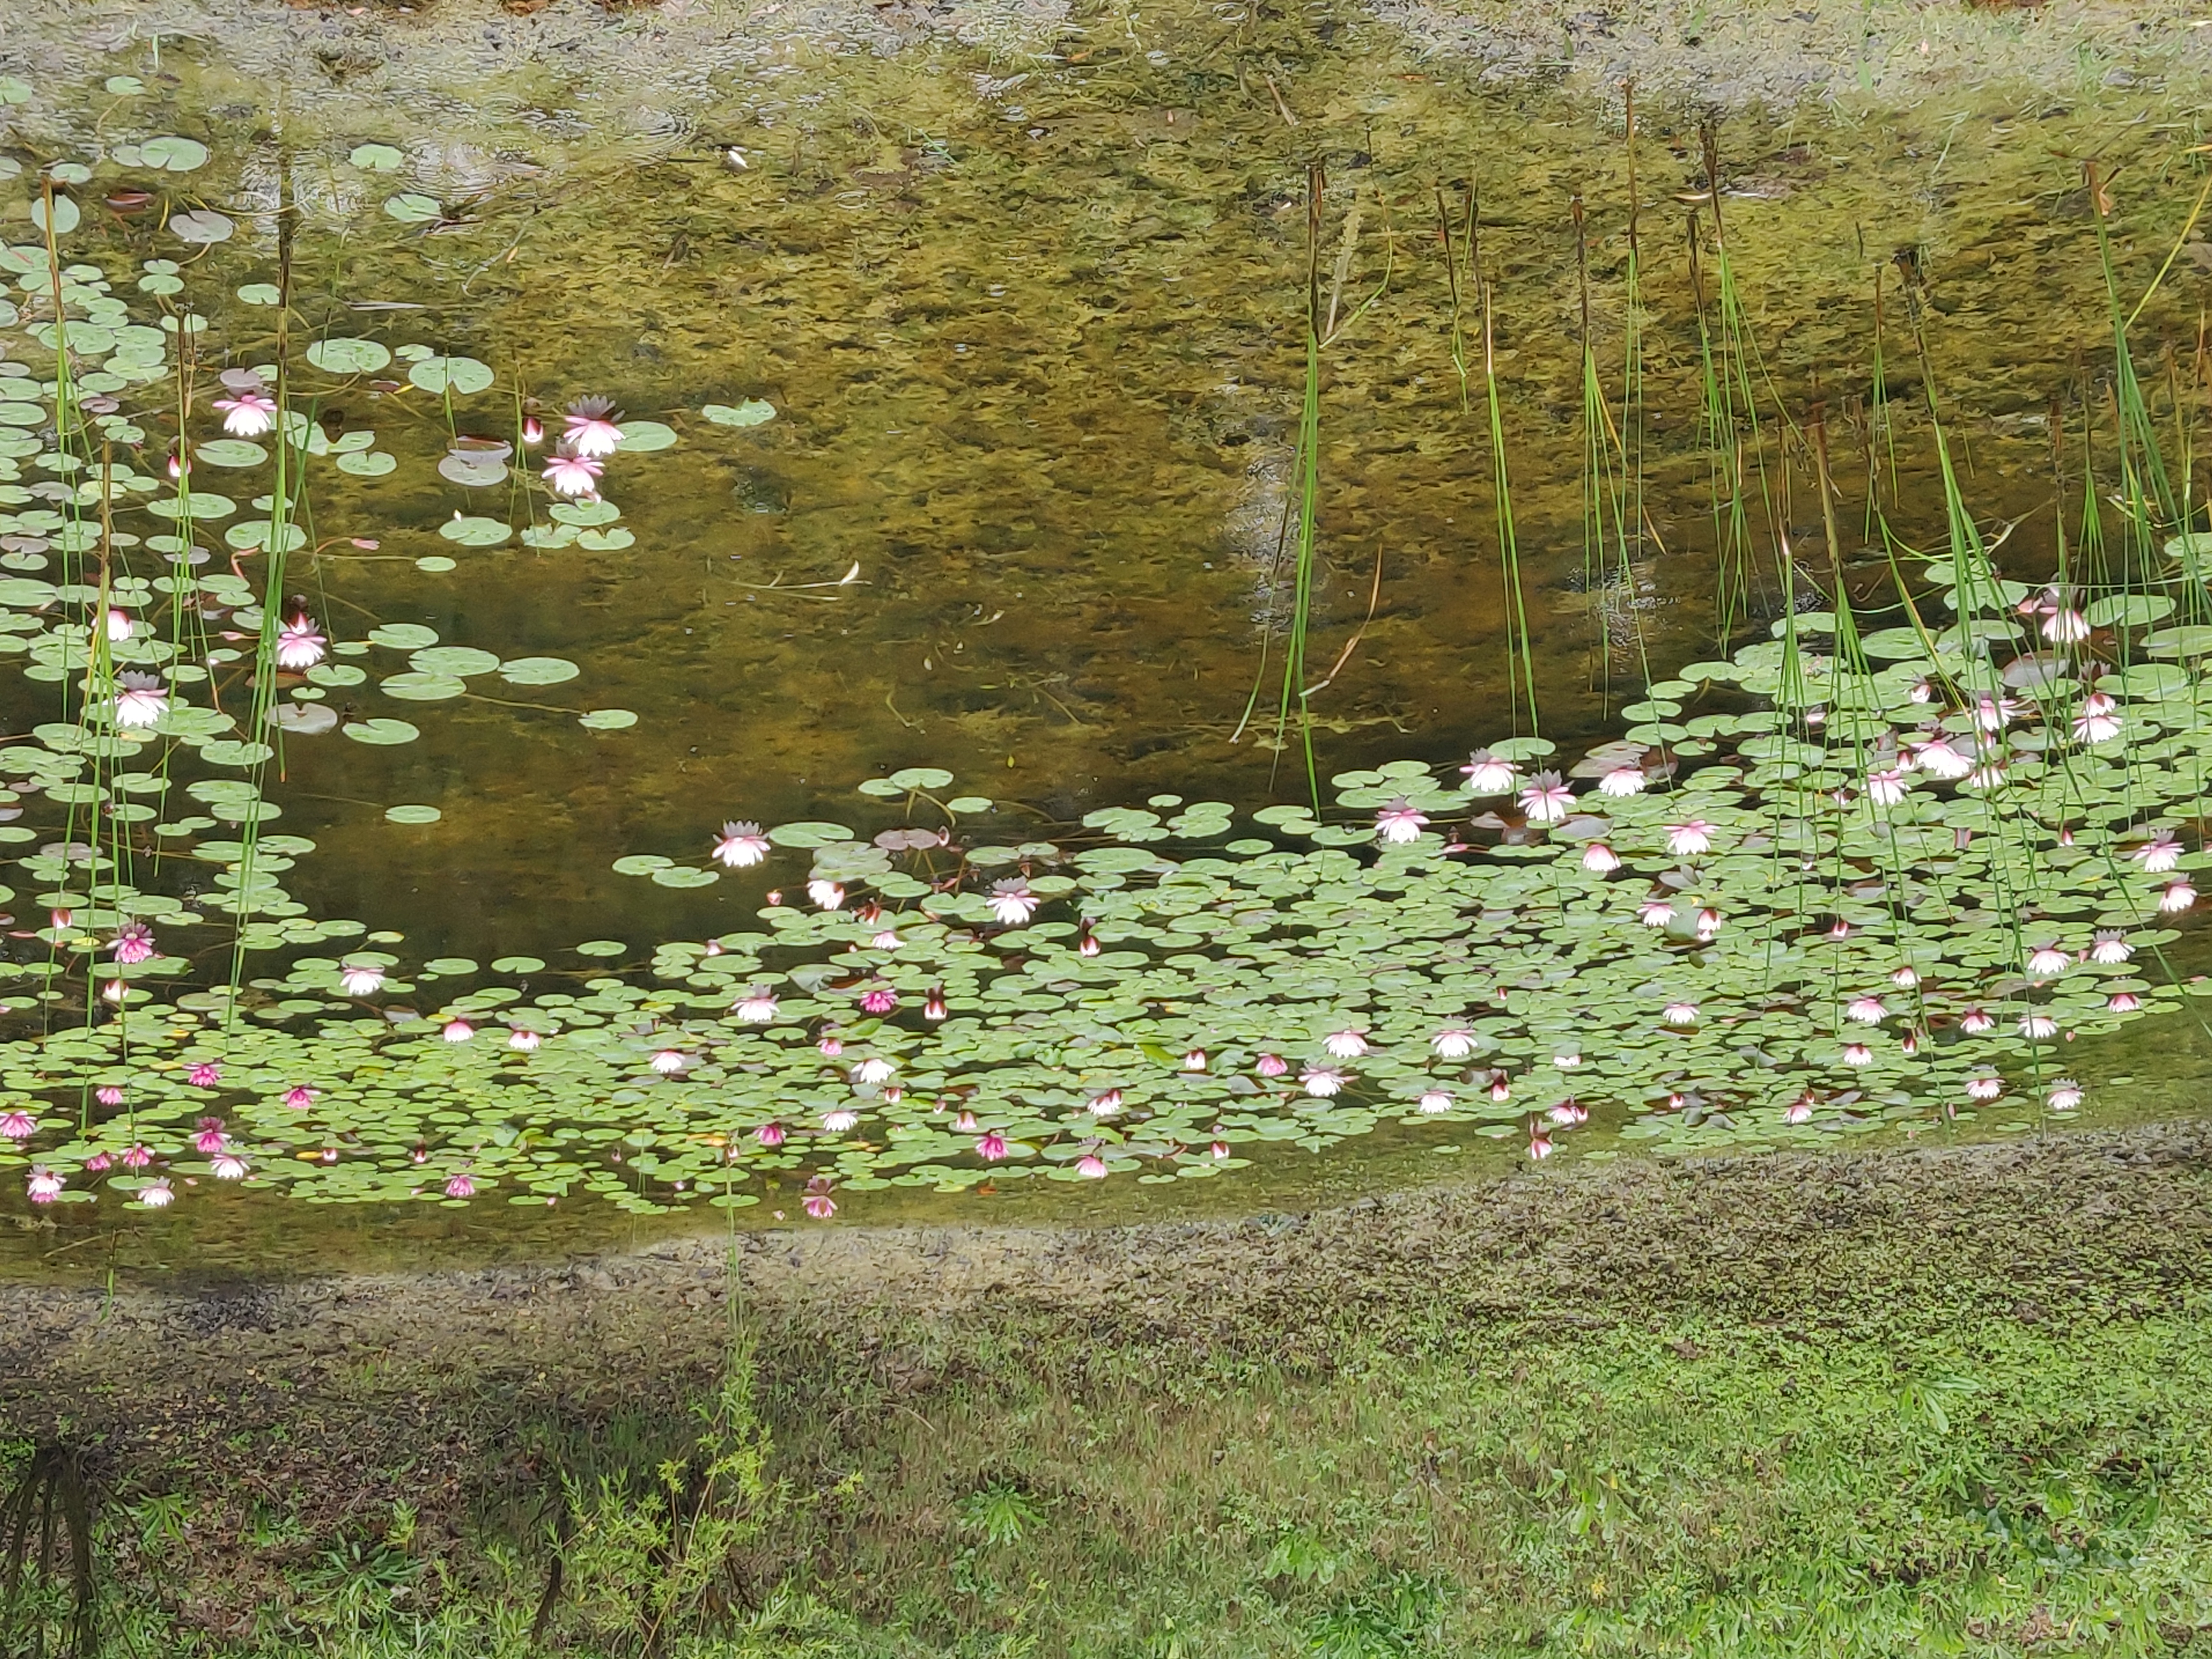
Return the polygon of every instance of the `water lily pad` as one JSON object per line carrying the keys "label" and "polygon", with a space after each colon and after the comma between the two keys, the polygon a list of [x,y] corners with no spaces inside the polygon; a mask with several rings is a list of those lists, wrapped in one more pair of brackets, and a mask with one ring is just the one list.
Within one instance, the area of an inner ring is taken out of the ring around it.
{"label": "water lily pad", "polygon": [[719,872],[712,870],[677,866],[657,870],[652,872],[651,878],[655,884],[669,888],[684,889],[697,888],[715,884],[720,878]]}
{"label": "water lily pad", "polygon": [[234,233],[234,222],[226,216],[210,210],[201,209],[172,214],[166,226],[171,234],[185,242],[197,245],[212,245],[228,240]]}
{"label": "water lily pad", "polygon": [[467,356],[430,356],[412,362],[408,372],[408,380],[421,389],[434,393],[453,392],[467,394],[483,391],[494,384],[495,377],[491,368],[479,361]]}
{"label": "water lily pad", "polygon": [[206,146],[194,140],[176,136],[162,136],[145,140],[137,146],[141,164],[158,170],[180,173],[196,170],[208,161],[210,153]]}
{"label": "water lily pad", "polygon": [[368,638],[374,643],[392,648],[415,652],[436,646],[440,637],[436,630],[421,624],[404,623],[382,624],[368,632]]}
{"label": "water lily pad", "polygon": [[365,338],[342,337],[319,340],[309,344],[305,354],[309,362],[318,368],[334,374],[374,374],[386,368],[392,360],[391,351],[380,343]]}
{"label": "water lily pad", "polygon": [[380,683],[380,690],[386,696],[410,701],[441,701],[461,696],[467,690],[465,682],[459,678],[432,673],[409,672],[389,677]]}
{"label": "water lily pad", "polygon": [[421,825],[439,822],[442,817],[441,810],[434,805],[397,805],[386,809],[384,815],[386,821],[399,824]]}
{"label": "water lily pad", "polygon": [[417,651],[410,658],[410,666],[422,672],[464,678],[495,672],[501,668],[501,660],[495,654],[472,647],[453,646],[439,646]]}
{"label": "water lily pad", "polygon": [[580,671],[574,663],[559,658],[539,656],[511,659],[499,665],[499,672],[503,679],[518,685],[547,685],[562,683],[577,678]]}
{"label": "water lily pad", "polygon": [[661,422],[647,420],[623,422],[618,428],[623,435],[623,452],[627,453],[641,453],[664,450],[673,447],[678,439],[673,428]]}
{"label": "water lily pad", "polygon": [[273,284],[263,283],[244,284],[237,289],[237,297],[245,304],[263,307],[276,307],[282,303],[283,295],[281,289]]}
{"label": "water lily pad", "polygon": [[439,533],[441,538],[465,546],[485,547],[501,544],[512,536],[511,527],[503,521],[485,517],[465,515],[454,518],[440,526]]}
{"label": "water lily pad", "polygon": [[509,466],[502,458],[449,453],[440,458],[437,465],[440,474],[449,481],[465,488],[489,488],[504,483],[510,475]]}
{"label": "water lily pad", "polygon": [[218,439],[202,443],[193,452],[195,459],[223,467],[242,467],[264,464],[269,459],[269,452],[260,445],[241,439]]}
{"label": "water lily pad", "polygon": [[649,876],[657,871],[671,867],[672,860],[664,855],[650,854],[630,854],[615,860],[611,866],[615,873],[634,876]]}
{"label": "water lily pad", "polygon": [[356,741],[374,745],[398,745],[415,741],[420,735],[419,729],[405,721],[386,718],[377,718],[345,726],[343,729],[347,736]]}
{"label": "water lily pad", "polygon": [[356,451],[338,454],[336,463],[340,471],[359,477],[382,477],[396,470],[396,459],[388,453],[373,451]]}
{"label": "water lily pad", "polygon": [[583,942],[575,947],[576,954],[595,957],[611,957],[625,955],[629,947],[619,940],[595,939]]}
{"label": "water lily pad", "polygon": [[715,424],[732,428],[745,428],[763,424],[775,418],[777,413],[775,407],[766,400],[752,399],[734,406],[712,403],[703,406],[701,412],[704,418]]}
{"label": "water lily pad", "polygon": [[76,203],[71,198],[57,193],[52,199],[52,210],[50,218],[47,202],[43,198],[33,201],[29,210],[32,220],[40,231],[51,230],[57,236],[67,234],[78,228],[82,216]]}
{"label": "water lily pad", "polygon": [[611,731],[628,728],[637,724],[638,717],[633,711],[618,708],[591,710],[580,717],[579,724],[588,729],[598,731]]}
{"label": "water lily pad", "polygon": [[416,192],[404,192],[386,199],[383,204],[383,211],[389,216],[404,223],[420,223],[434,222],[443,216],[441,206],[435,198]]}
{"label": "water lily pad", "polygon": [[320,735],[334,728],[338,721],[337,712],[321,703],[286,703],[278,708],[275,715],[276,723],[288,734],[300,736]]}

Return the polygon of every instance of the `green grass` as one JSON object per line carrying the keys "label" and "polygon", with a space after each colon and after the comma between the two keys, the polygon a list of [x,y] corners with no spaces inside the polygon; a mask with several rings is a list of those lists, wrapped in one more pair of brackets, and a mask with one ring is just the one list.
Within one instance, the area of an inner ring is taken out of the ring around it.
{"label": "green grass", "polygon": [[[2134,1311],[2118,1281],[2065,1312],[1976,1313],[1973,1291],[1866,1328],[1701,1311],[1467,1326],[1446,1307],[1381,1310],[1359,1339],[1273,1342],[1254,1331],[1210,1354],[1041,1312],[945,1323],[890,1315],[762,1337],[758,1376],[684,1401],[528,1422],[473,1472],[474,1498],[449,1528],[418,1527],[413,1510],[356,1512],[319,1534],[266,1492],[237,1521],[252,1470],[171,1469],[172,1495],[107,1509],[102,1620],[112,1651],[399,1656],[645,1653],[705,1656],[1148,1655],[2169,1653],[2204,1650],[2212,1626],[2212,1347],[2200,1291],[2159,1311]],[[589,1534],[533,1647],[552,1523],[532,1495],[557,1466]],[[720,1458],[733,1498],[672,1552],[661,1492],[678,1509]]]}

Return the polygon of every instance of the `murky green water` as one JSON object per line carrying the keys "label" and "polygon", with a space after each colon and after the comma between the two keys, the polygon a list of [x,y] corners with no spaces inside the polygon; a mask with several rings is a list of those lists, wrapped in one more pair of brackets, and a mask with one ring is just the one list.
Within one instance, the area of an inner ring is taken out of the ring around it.
{"label": "murky green water", "polygon": [[[273,875],[307,914],[402,935],[374,1003],[449,1012],[455,996],[591,995],[573,946],[619,940],[640,966],[659,941],[758,935],[762,880],[661,885],[609,866],[627,854],[697,864],[725,818],[853,825],[862,838],[927,813],[870,803],[854,787],[906,768],[939,768],[993,805],[963,837],[1061,852],[1086,813],[1304,798],[1303,760],[1275,743],[1309,255],[1306,191],[1324,171],[1317,273],[1323,312],[1343,324],[1322,356],[1313,741],[1324,787],[1335,776],[1524,735],[1471,300],[1456,320],[1438,198],[1463,248],[1468,185],[1493,324],[1541,729],[1568,762],[1639,723],[1655,755],[1680,742],[1644,692],[1765,636],[1787,607],[1774,551],[1785,538],[1808,606],[1831,580],[1805,428],[1824,407],[1838,550],[1865,631],[1896,627],[1890,565],[1866,511],[1870,472],[1898,541],[1933,554],[1948,544],[1923,366],[1996,579],[2050,578],[2063,521],[2078,561],[2085,434],[2106,497],[2124,489],[2112,407],[2112,331],[2078,155],[2115,173],[2113,267],[2128,307],[2185,243],[2130,335],[2173,470],[2185,493],[2206,248],[2183,234],[2200,185],[2194,127],[2130,88],[2065,100],[1986,91],[1881,118],[1736,117],[1719,129],[1720,204],[1756,354],[1741,359],[1764,434],[1740,593],[1721,582],[1698,319],[1718,328],[1717,252],[1696,130],[1679,110],[1644,111],[1632,149],[1620,111],[1568,94],[1488,88],[1370,27],[1338,43],[1266,23],[1164,13],[1078,61],[998,64],[951,46],[884,59],[789,52],[732,75],[688,132],[598,143],[524,99],[454,132],[319,126],[313,106],[257,107],[236,70],[173,42],[111,54],[101,72],[137,78],[24,86],[7,153],[18,325],[5,331],[29,447],[14,462],[17,580],[160,582],[160,550],[100,530],[92,501],[52,501],[52,352],[28,334],[54,284],[27,215],[42,167],[82,222],[58,239],[73,328],[204,317],[187,434],[215,437],[216,374],[274,360],[280,210],[292,216],[288,398],[320,433],[283,585],[369,672],[355,684],[283,682],[340,729],[294,732],[258,774],[283,834],[316,848]],[[513,443],[525,404],[557,430],[571,398],[610,397],[642,428],[605,465],[605,498],[620,509],[566,546],[534,470],[466,488],[439,472],[456,434]],[[230,1064],[234,1089],[286,1076],[331,1100],[368,1085],[313,1035],[320,955],[300,938],[246,975],[293,996]],[[178,434],[174,351],[126,353],[82,441],[155,485]],[[1624,559],[1586,534],[1581,343],[1637,456],[1639,529]],[[427,1148],[441,1178],[496,1162],[482,1151],[496,1112],[267,1132],[346,1157]],[[1382,1100],[1322,1177],[1357,1186],[1434,1165],[1474,1125],[1379,1129],[1407,1109]],[[161,1225],[250,1254],[306,1223],[299,1208],[196,1199]],[[188,888],[218,894],[220,857],[150,860],[196,838],[127,823],[131,881],[168,915]],[[304,356],[313,340],[357,339],[482,364],[491,384],[450,398],[406,355],[363,374],[325,372]],[[8,1084],[49,1109],[90,1062],[129,1073],[106,1012],[89,1048],[20,1048]],[[655,1133],[692,1146],[790,1114],[750,1100],[738,1063]],[[191,483],[237,510],[200,526],[218,575],[270,463],[218,466],[204,453]],[[1430,996],[1352,995],[1359,950],[1388,951],[1387,916],[1351,959],[1323,963],[1347,1014],[1444,1018],[1452,985]],[[458,696],[394,696],[426,646],[490,653]],[[2178,761],[2109,827],[2186,826],[2197,781]],[[11,732],[75,717],[70,670],[10,684]],[[2119,507],[2107,586],[2169,595],[2185,573],[2127,544]],[[611,1085],[578,1078],[547,1098],[611,1139],[633,1127]],[[768,1148],[749,1221],[829,1166],[813,1149]],[[1316,1189],[1311,1153],[1268,1155],[1231,1179],[1271,1202]],[[1632,164],[1638,206],[1640,398],[1624,410]],[[2079,883],[2063,905],[2027,884],[2029,920],[2114,921],[2116,896]],[[2194,731],[2193,672],[2145,715],[2170,749]],[[15,591],[16,640],[52,634],[70,592]],[[221,981],[222,929],[199,933],[174,989]],[[227,1047],[210,1009],[187,1036],[137,1038],[181,1058]],[[184,1136],[198,1109],[173,1076],[149,1119]],[[541,959],[545,966],[404,976],[428,960]],[[2117,671],[2151,647],[2146,629],[2091,643]],[[19,930],[66,865],[15,882]],[[1749,682],[1703,706],[1732,719],[1778,689]],[[339,470],[337,453],[373,431],[379,476]],[[1483,1126],[1523,1147],[1524,1093]],[[363,721],[405,720],[413,740],[348,740]],[[763,400],[776,411],[733,428],[702,412]],[[1091,1200],[1021,1198],[1024,1214],[1088,1213]],[[1373,820],[1354,779],[1330,832]],[[1177,1128],[1133,1156],[1199,1158]],[[574,665],[572,678],[501,672],[519,659]],[[113,528],[160,533],[121,489]],[[896,977],[848,940],[841,972]],[[394,1196],[405,1169],[332,1195]],[[1598,1103],[1607,1142],[1641,1104]],[[1260,1053],[1265,1010],[1223,1047]],[[435,1086],[483,1095],[489,1077],[441,1073]],[[212,243],[180,239],[204,212],[229,232]],[[792,960],[733,944],[766,979]],[[168,134],[204,143],[205,161],[145,141]],[[1708,884],[1747,899],[1761,878],[1744,872]],[[635,724],[586,729],[578,715],[629,711]],[[395,823],[386,809],[434,806],[434,822]]]}

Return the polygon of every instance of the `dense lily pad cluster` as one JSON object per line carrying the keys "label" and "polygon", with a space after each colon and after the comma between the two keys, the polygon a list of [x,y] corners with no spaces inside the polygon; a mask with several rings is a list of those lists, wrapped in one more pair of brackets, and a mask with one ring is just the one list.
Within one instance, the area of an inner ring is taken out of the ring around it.
{"label": "dense lily pad cluster", "polygon": [[[1566,768],[1543,738],[1500,742],[1449,777],[1417,761],[1337,777],[1339,813],[1271,806],[1241,836],[1229,805],[1157,798],[1147,808],[1102,811],[1062,838],[992,845],[988,800],[943,794],[948,775],[918,769],[863,786],[920,818],[868,836],[842,824],[724,825],[697,867],[632,854],[617,867],[682,888],[733,878],[763,886],[758,928],[652,948],[601,939],[578,948],[607,971],[444,958],[410,969],[388,949],[315,953],[240,989],[193,994],[4,1049],[27,1150],[59,1198],[225,1173],[325,1201],[496,1194],[535,1204],[586,1191],[635,1207],[755,1202],[760,1175],[800,1180],[817,1213],[841,1190],[1135,1173],[1153,1181],[1206,1175],[1276,1140],[1317,1149],[1401,1118],[1528,1127],[1534,1154],[1595,1115],[1637,1133],[1701,1141],[1748,1129],[1767,1139],[1976,1109],[2064,1113],[2081,1103],[2063,1045],[2179,1000],[2149,965],[2191,902],[2203,852],[2176,833],[2198,803],[2206,716],[2194,672],[2154,658],[2124,667],[1988,649],[1992,629],[1871,635],[1865,672],[1799,644],[1763,643],[1652,686],[1638,726]],[[2172,631],[2123,641],[2152,653],[2188,646]]]}

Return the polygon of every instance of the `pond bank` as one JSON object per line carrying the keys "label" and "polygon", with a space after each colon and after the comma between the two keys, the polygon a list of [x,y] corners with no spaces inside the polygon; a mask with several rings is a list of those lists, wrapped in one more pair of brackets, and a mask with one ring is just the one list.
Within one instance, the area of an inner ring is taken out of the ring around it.
{"label": "pond bank", "polygon": [[[739,1236],[737,1279],[761,1407],[793,1508],[748,1554],[738,1605],[774,1604],[740,1653],[1000,1652],[1026,1629],[1067,1652],[1168,1652],[1102,1638],[1106,1607],[1155,1631],[1199,1630],[1193,1608],[1256,1598],[1195,1652],[1299,1652],[1322,1622],[1420,1581],[1422,1619],[1468,1643],[1595,1629],[1594,1650],[1653,1651],[1764,1596],[1822,1593],[1912,1632],[2075,1628],[2118,1651],[2160,1651],[2203,1619],[2206,1412],[2188,1403],[2212,1252],[2212,1132],[2180,1122],[1949,1149],[1581,1166],[1299,1215],[1111,1229],[836,1228]],[[708,1238],[629,1254],[479,1272],[0,1290],[0,1430],[18,1442],[81,1444],[113,1520],[106,1547],[135,1613],[175,1630],[297,1650],[331,1551],[373,1553],[416,1588],[356,1615],[448,1621],[447,1641],[503,1653],[542,1584],[546,1493],[561,1478],[647,1470],[684,1448],[729,1352],[728,1241]],[[974,1516],[1009,1492],[1032,1537],[981,1539]],[[1307,1539],[1328,1571],[1284,1566],[1285,1539]]]}

